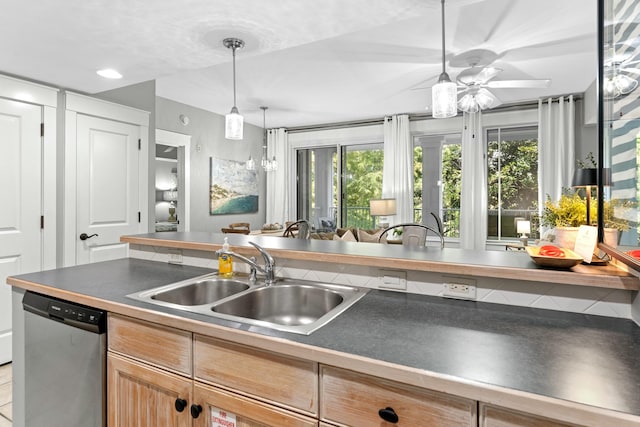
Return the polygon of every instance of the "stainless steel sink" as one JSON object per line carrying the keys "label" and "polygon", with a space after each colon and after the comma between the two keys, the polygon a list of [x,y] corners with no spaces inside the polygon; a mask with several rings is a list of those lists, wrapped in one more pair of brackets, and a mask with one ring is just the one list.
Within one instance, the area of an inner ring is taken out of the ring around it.
{"label": "stainless steel sink", "polygon": [[260,283],[251,283],[246,276],[229,279],[213,275],[201,277],[128,295],[128,297],[153,304],[160,305],[219,318],[290,332],[307,335],[329,322],[364,296],[369,290],[361,288],[289,279],[280,280],[275,284],[267,286]]}
{"label": "stainless steel sink", "polygon": [[151,295],[152,299],[180,305],[190,306],[206,304],[214,302],[243,291],[249,288],[249,284],[241,281],[223,278],[213,278],[211,279],[202,280],[189,284],[170,288]]}
{"label": "stainless steel sink", "polygon": [[295,326],[311,324],[338,306],[344,301],[344,297],[339,293],[329,289],[300,284],[282,284],[274,286],[264,287],[211,307],[214,312],[283,325],[291,325]]}

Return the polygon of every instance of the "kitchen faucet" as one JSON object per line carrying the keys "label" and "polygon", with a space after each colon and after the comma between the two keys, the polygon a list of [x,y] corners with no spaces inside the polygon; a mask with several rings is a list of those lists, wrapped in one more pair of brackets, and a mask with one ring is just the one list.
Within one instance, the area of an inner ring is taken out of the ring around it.
{"label": "kitchen faucet", "polygon": [[238,259],[246,263],[251,267],[250,280],[255,281],[256,277],[256,271],[259,271],[265,275],[265,285],[271,285],[276,282],[275,275],[275,260],[264,248],[253,242],[248,242],[252,245],[261,253],[264,259],[264,267],[261,267],[256,261],[255,257],[248,258],[242,255],[236,253],[230,250],[221,249],[215,252],[217,258],[218,257],[223,254],[228,255],[235,259]]}

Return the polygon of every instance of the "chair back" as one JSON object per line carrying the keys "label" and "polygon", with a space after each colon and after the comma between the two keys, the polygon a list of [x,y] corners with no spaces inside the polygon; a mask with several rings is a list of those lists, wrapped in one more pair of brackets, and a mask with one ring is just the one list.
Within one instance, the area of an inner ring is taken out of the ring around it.
{"label": "chair back", "polygon": [[309,239],[310,235],[310,226],[308,221],[304,220],[298,220],[288,224],[283,234],[283,237],[286,237],[302,239]]}
{"label": "chair back", "polygon": [[438,216],[434,211],[430,212],[431,215],[435,220],[437,227],[438,232],[442,235],[444,236],[445,232],[443,223],[439,215]]}
{"label": "chair back", "polygon": [[431,233],[439,239],[441,248],[444,248],[444,238],[437,230],[427,225],[416,223],[404,223],[402,224],[397,224],[387,228],[381,233],[378,239],[379,242],[386,242],[386,237],[387,233],[396,229],[402,229],[402,245],[409,247],[425,247],[429,233]]}

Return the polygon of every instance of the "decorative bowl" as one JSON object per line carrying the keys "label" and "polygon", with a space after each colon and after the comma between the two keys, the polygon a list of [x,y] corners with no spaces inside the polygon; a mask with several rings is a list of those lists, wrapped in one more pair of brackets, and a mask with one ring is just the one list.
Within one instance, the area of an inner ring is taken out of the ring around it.
{"label": "decorative bowl", "polygon": [[540,246],[526,246],[525,249],[533,261],[533,262],[542,267],[551,268],[559,268],[568,269],[582,262],[583,258],[570,249],[560,248],[565,252],[565,257],[558,257],[539,255]]}

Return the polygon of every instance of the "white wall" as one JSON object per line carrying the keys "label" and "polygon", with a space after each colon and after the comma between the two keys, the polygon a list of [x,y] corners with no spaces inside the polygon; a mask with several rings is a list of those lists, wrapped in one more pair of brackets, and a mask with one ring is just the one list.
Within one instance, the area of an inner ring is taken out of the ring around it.
{"label": "white wall", "polygon": [[[251,152],[252,158],[260,160],[262,153],[263,132],[261,127],[245,123],[244,128],[244,139],[240,141],[231,141],[224,138],[224,116],[164,98],[156,96],[155,125],[160,129],[191,135],[191,148],[189,153],[191,162],[191,198],[190,227],[191,231],[203,231],[216,232],[234,222],[250,222],[252,230],[261,228],[265,221],[265,205],[266,189],[264,172],[259,171],[259,212],[240,215],[209,215],[210,156],[228,160],[245,161]],[[185,126],[180,120],[181,115],[189,117],[189,123]]]}

